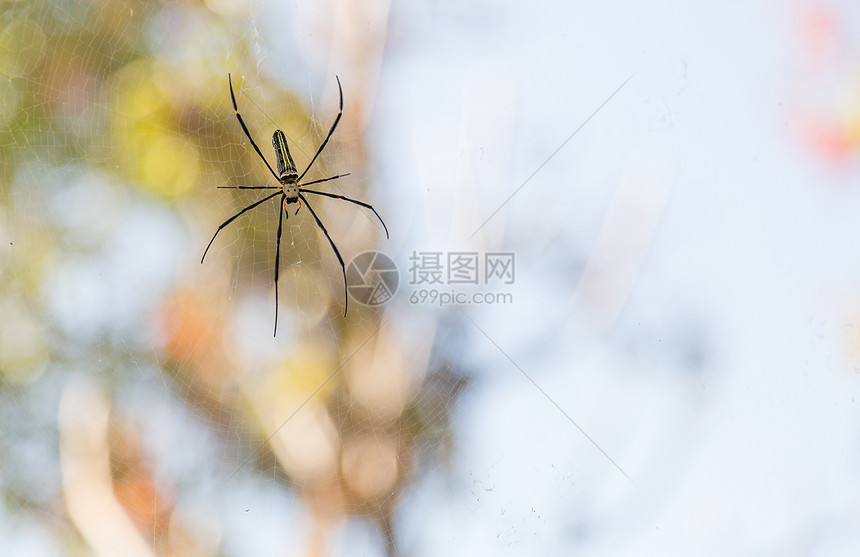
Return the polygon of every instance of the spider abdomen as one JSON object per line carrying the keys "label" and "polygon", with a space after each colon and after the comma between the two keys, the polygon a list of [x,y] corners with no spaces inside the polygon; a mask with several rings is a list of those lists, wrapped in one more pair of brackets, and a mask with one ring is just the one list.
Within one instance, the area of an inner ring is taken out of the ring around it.
{"label": "spider abdomen", "polygon": [[[298,173],[294,162],[289,150],[285,134],[280,130],[276,130],[273,135],[272,141],[276,156],[277,163],[278,177],[282,184],[284,184],[284,192],[289,196],[286,188],[289,183],[295,185],[298,180]],[[296,189],[295,198],[299,195]]]}

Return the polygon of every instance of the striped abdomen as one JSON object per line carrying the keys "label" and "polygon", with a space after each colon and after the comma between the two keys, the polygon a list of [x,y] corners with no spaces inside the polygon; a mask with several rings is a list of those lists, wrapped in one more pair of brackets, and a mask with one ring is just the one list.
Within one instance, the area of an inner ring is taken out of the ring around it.
{"label": "striped abdomen", "polygon": [[294,183],[298,180],[298,175],[295,164],[289,150],[285,134],[280,130],[275,130],[272,140],[275,151],[277,162],[277,169],[279,180],[283,183]]}

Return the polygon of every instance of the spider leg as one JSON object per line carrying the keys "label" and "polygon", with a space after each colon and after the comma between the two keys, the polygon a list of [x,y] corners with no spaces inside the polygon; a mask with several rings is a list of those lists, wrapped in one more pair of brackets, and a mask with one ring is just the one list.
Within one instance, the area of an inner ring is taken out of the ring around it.
{"label": "spider leg", "polygon": [[345,265],[342,257],[338,249],[326,229],[305,197],[299,192],[299,198],[304,202],[319,228],[322,230],[334,252],[339,262],[342,269],[344,284],[345,308],[344,313],[344,317],[346,317],[348,308],[348,298],[346,278]]}
{"label": "spider leg", "polygon": [[234,92],[233,90],[231,77],[228,72],[228,79],[232,103],[237,118],[245,134],[248,138],[256,152],[264,162],[277,181],[278,177],[264,156],[252,137],[238,110]]}
{"label": "spider leg", "polygon": [[251,189],[255,190],[264,189],[281,189],[281,186],[218,186],[217,189]]}
{"label": "spider leg", "polygon": [[243,209],[232,217],[227,220],[219,226],[209,243],[201,259],[201,265],[205,257],[215,238],[220,231],[241,215],[268,200],[269,200],[282,193],[283,192],[275,192],[273,194],[251,204]]}
{"label": "spider leg", "polygon": [[278,319],[278,286],[279,270],[280,248],[280,244],[282,232],[283,218],[286,209],[284,205],[283,210],[279,210],[279,222],[277,232],[275,266],[274,275],[275,297],[275,314],[274,335],[276,338]]}
{"label": "spider leg", "polygon": [[351,173],[344,173],[346,174],[337,175],[330,177],[322,179],[314,180],[300,185],[300,187],[316,184],[333,180],[343,177],[349,176]]}
{"label": "spider leg", "polygon": [[339,111],[328,134],[320,146],[303,173],[299,176],[298,180],[299,182],[310,169],[319,155],[320,155],[336,128],[342,116],[343,110],[343,98],[341,85],[338,77],[336,75],[337,84],[338,84],[340,100],[339,107]]}
{"label": "spider leg", "polygon": [[347,201],[369,209],[375,214],[383,226],[386,233],[386,237],[389,238],[389,234],[386,225],[372,205],[360,201],[344,196],[330,193],[304,189],[304,186],[299,190],[304,193],[309,193]]}
{"label": "spider leg", "polygon": [[[287,208],[286,195],[283,200],[283,209],[286,214],[288,220],[289,216],[289,212]],[[300,201],[298,201],[298,206],[296,211],[293,215],[297,215],[302,206]]]}

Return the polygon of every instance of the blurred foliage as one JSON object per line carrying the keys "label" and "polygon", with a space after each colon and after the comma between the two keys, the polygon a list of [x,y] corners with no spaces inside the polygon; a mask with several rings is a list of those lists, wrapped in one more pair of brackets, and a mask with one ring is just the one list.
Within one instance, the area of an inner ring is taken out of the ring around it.
{"label": "blurred foliage", "polygon": [[[230,339],[237,304],[230,291],[231,274],[240,268],[239,287],[271,283],[274,211],[245,216],[232,226],[246,248],[231,259],[208,261],[225,278],[204,283],[196,273],[138,268],[165,225],[149,223],[142,215],[178,224],[192,244],[256,196],[243,192],[215,195],[220,184],[271,184],[271,177],[241,132],[229,103],[226,71],[253,68],[241,18],[225,18],[196,2],[97,1],[43,0],[0,4],[0,308],[0,448],[6,460],[0,521],[37,522],[52,532],[51,538],[69,553],[108,547],[117,539],[154,554],[210,555],[218,551],[219,535],[207,537],[180,515],[184,490],[206,470],[218,470],[210,489],[221,491],[226,483],[252,481],[255,468],[271,481],[273,464],[322,525],[356,514],[374,517],[392,552],[396,541],[391,522],[403,488],[420,468],[418,446],[445,447],[450,430],[447,409],[465,381],[451,361],[428,362],[434,336],[408,347],[390,329],[364,348],[380,318],[368,308],[353,307],[346,322],[339,317],[341,300],[328,293],[327,283],[340,281],[339,269],[305,263],[282,277],[284,291],[317,293],[281,301],[282,311],[293,311],[304,327],[294,332],[290,351],[262,367],[244,357]],[[314,146],[329,124],[313,121],[303,101],[259,75],[265,107],[290,137],[309,135]],[[282,265],[320,261],[330,256],[311,219],[302,219],[300,231],[307,240],[282,251]],[[215,446],[203,455],[177,443],[156,455],[158,444],[198,434],[200,426],[212,432]],[[345,118],[338,133],[359,138],[349,170],[357,177],[369,175],[368,149]],[[152,391],[174,417],[167,434],[157,412],[142,411],[131,402]],[[269,144],[270,122],[255,117],[249,127],[263,149]],[[362,401],[354,391],[357,381],[370,381],[361,392],[387,392],[394,398]],[[112,519],[88,514],[87,492]],[[240,105],[252,109],[243,93],[245,81],[233,74]],[[313,147],[295,151],[297,165],[305,166]],[[371,242],[370,234],[351,234],[350,242]],[[311,544],[327,544],[324,527]],[[350,362],[362,348],[374,356]],[[221,456],[223,463],[207,461],[207,453]],[[372,405],[388,403],[388,415]],[[196,473],[184,476],[176,471],[189,467]],[[337,153],[337,137],[326,151]],[[124,527],[103,531],[118,520]],[[388,391],[367,385],[396,386]]]}

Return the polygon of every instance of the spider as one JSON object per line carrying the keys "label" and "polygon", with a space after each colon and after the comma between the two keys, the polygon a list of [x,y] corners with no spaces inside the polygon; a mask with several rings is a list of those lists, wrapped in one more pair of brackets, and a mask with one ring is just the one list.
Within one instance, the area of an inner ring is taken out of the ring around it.
{"label": "spider", "polygon": [[244,213],[272,199],[279,197],[279,221],[276,239],[276,250],[274,276],[275,296],[275,313],[274,336],[276,336],[278,320],[278,284],[281,235],[284,215],[289,216],[287,205],[298,203],[294,216],[298,214],[303,202],[328,241],[342,269],[344,284],[344,319],[347,315],[348,305],[347,283],[344,260],[325,227],[303,194],[313,194],[346,201],[370,209],[382,224],[388,239],[389,235],[386,225],[372,205],[344,196],[331,193],[306,189],[307,186],[335,180],[350,175],[346,173],[302,183],[302,178],[306,175],[324,149],[340,121],[343,111],[343,95],[339,78],[336,76],[340,96],[339,111],[328,133],[305,170],[299,175],[289,150],[285,134],[280,128],[273,133],[272,141],[276,158],[277,174],[273,169],[252,137],[238,110],[231,77],[228,72],[228,81],[233,108],[243,131],[253,147],[273,176],[279,182],[280,186],[219,186],[219,188],[240,189],[277,189],[274,193],[252,203],[224,222],[219,226],[209,243],[201,259],[201,265],[219,232]]}

